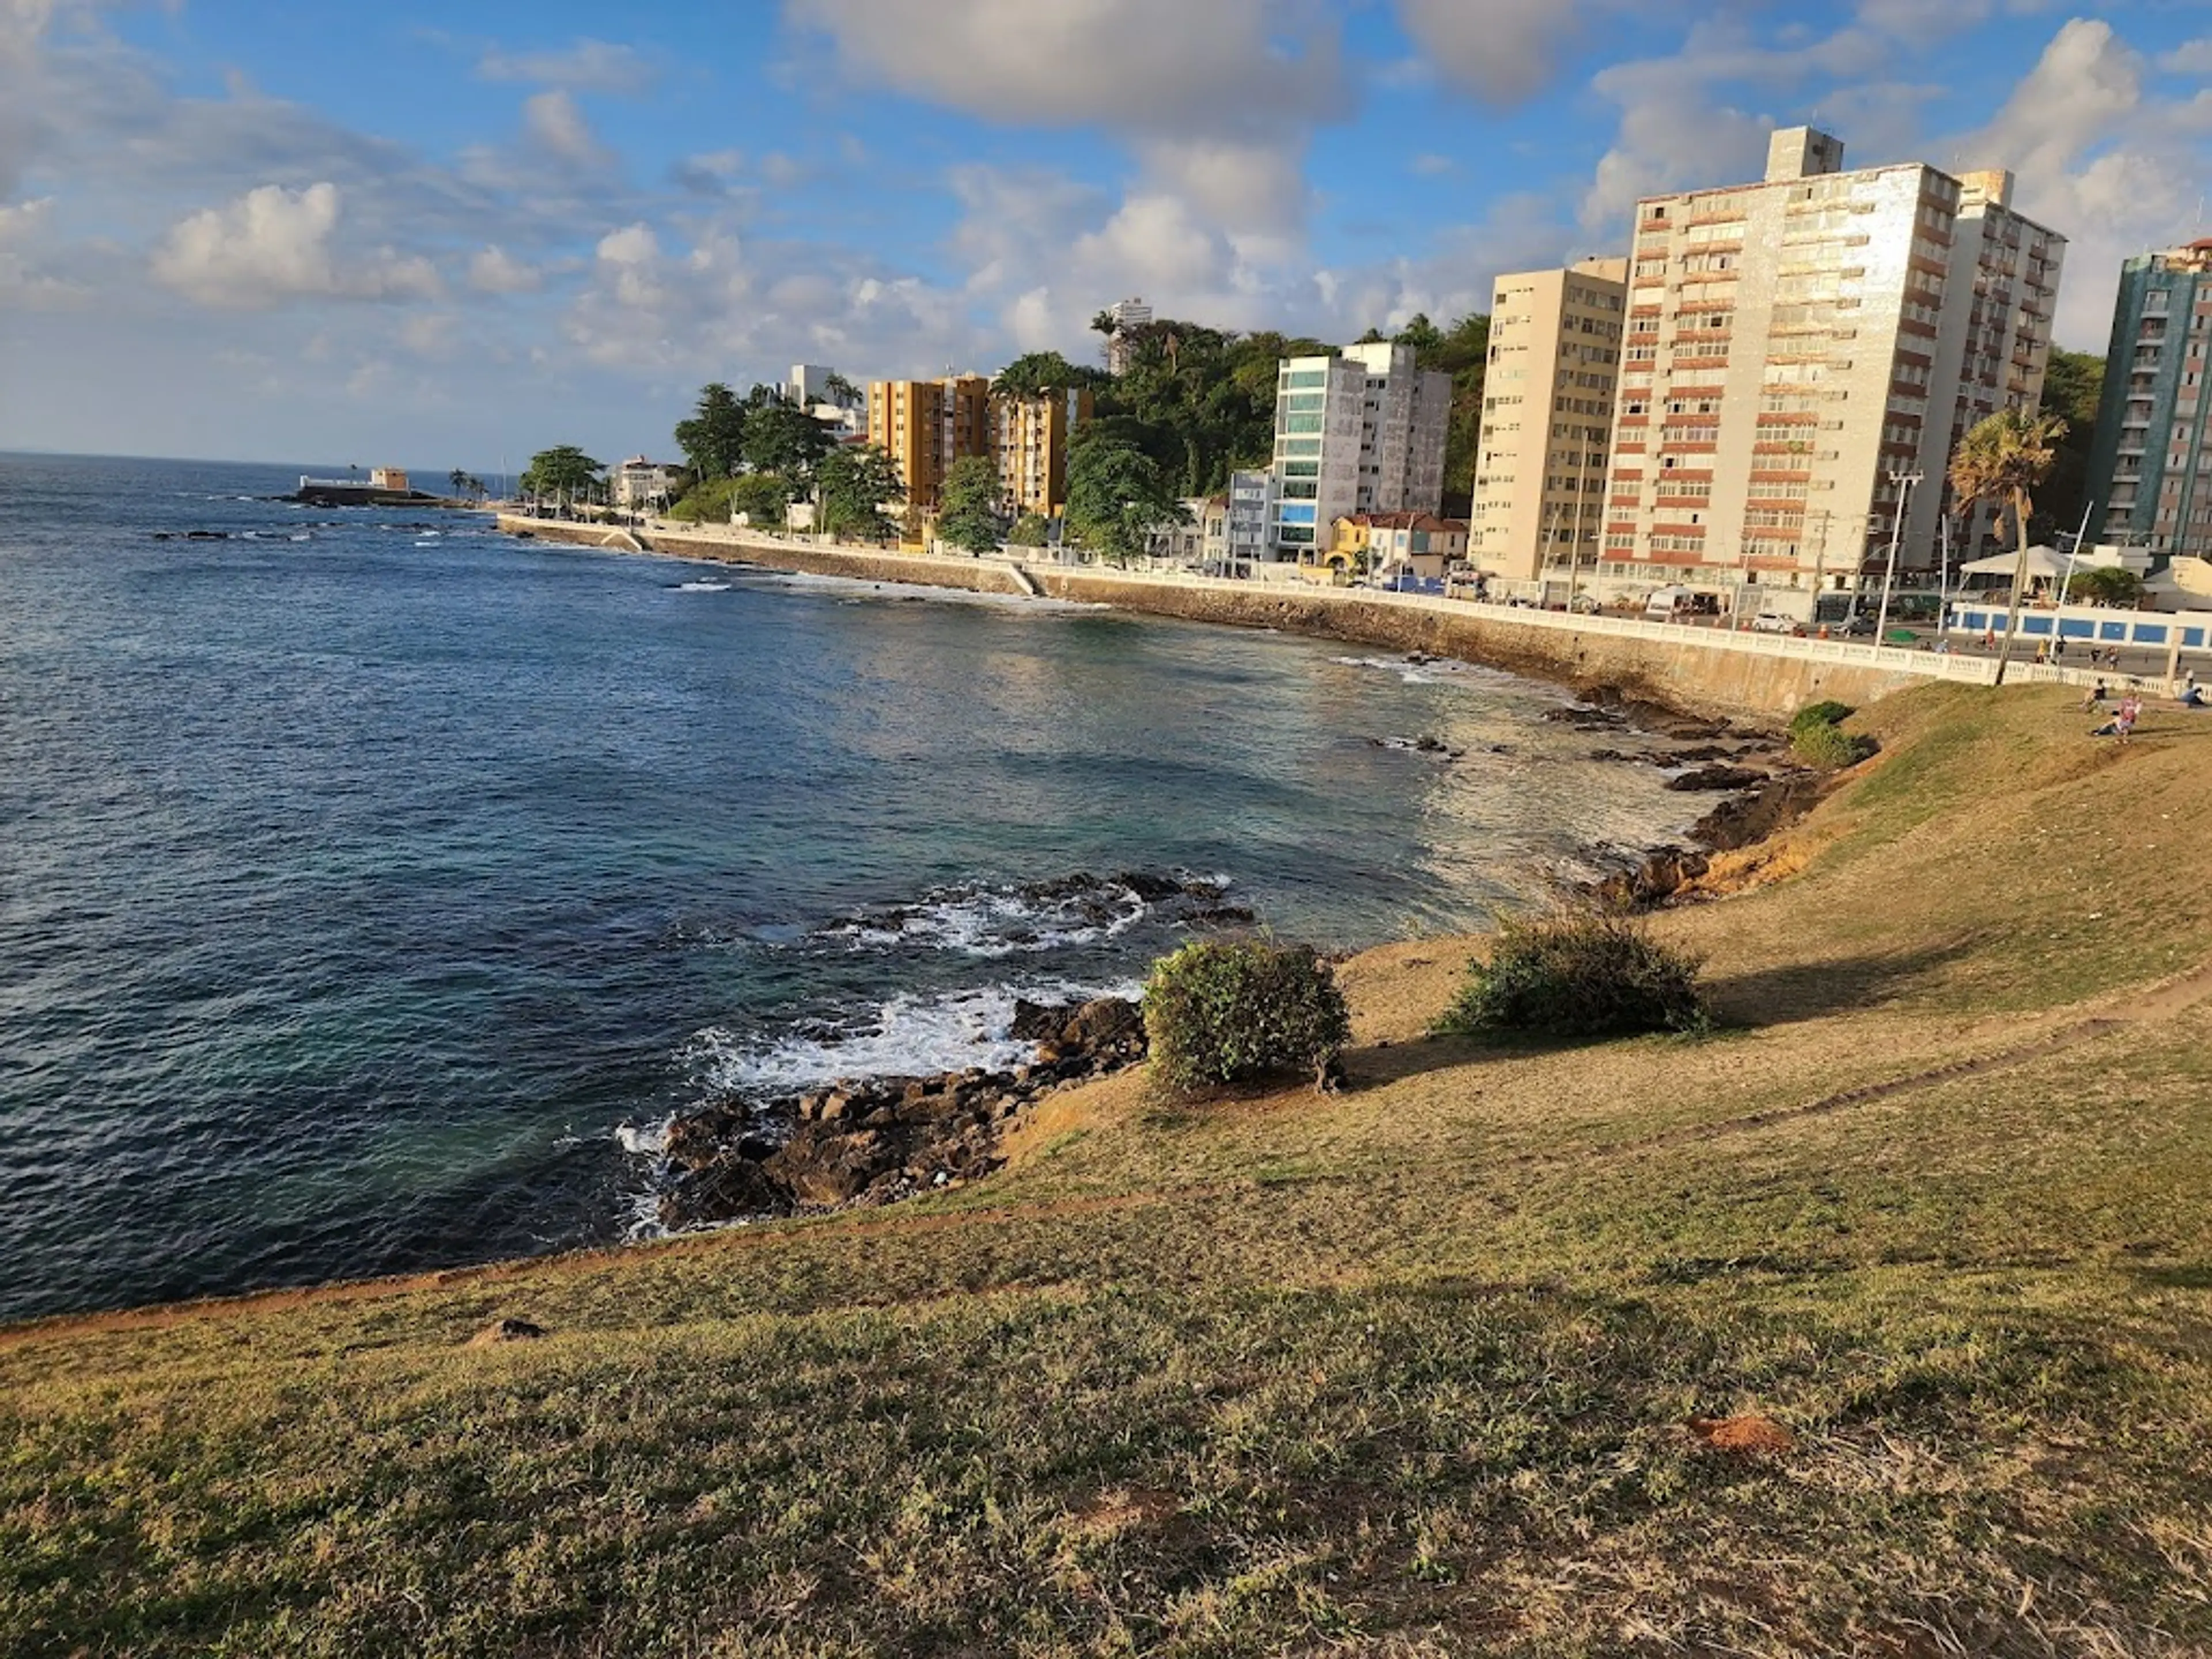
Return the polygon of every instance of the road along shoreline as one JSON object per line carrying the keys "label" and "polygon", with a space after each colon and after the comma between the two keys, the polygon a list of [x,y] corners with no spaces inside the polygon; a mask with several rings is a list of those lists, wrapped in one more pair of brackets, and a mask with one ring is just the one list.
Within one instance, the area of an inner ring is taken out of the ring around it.
{"label": "road along shoreline", "polygon": [[1995,673],[1990,660],[1843,641],[1733,633],[1614,617],[1583,617],[1426,596],[993,558],[964,558],[855,548],[719,526],[632,528],[500,515],[501,530],[550,542],[747,565],[789,573],[1104,605],[1138,613],[1316,636],[1398,652],[1449,656],[1566,685],[1582,695],[1605,694],[1698,715],[1774,723],[1809,702],[1830,699],[1861,705],[1932,678],[1987,685]]}

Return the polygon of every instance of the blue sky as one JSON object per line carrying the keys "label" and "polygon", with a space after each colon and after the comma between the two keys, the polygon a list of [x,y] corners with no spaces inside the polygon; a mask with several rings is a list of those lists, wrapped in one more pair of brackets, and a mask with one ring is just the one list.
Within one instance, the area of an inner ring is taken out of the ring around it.
{"label": "blue sky", "polygon": [[801,359],[866,377],[995,368],[1024,349],[1092,352],[1091,313],[1133,294],[1176,316],[1348,338],[1423,310],[1443,320],[1485,306],[1494,275],[1620,248],[1638,193],[1755,177],[1771,127],[1813,119],[1845,139],[1850,165],[1902,159],[2015,169],[2021,207],[2073,239],[2062,292],[2060,342],[2101,350],[2119,259],[2212,230],[2212,0],[2139,0],[2088,9],[2031,0],[1911,0],[1687,5],[1667,0],[736,0],[725,5],[523,3],[337,7],[258,0],[0,0],[0,447],[494,469],[553,442],[657,455],[701,382],[775,379]]}

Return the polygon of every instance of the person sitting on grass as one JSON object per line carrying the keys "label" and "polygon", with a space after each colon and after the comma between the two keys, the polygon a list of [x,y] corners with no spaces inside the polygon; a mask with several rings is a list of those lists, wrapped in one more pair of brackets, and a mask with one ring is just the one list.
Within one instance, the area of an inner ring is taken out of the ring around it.
{"label": "person sitting on grass", "polygon": [[2095,712],[2100,710],[2108,695],[2108,690],[2105,680],[2100,678],[2082,698],[2080,707],[2082,712]]}

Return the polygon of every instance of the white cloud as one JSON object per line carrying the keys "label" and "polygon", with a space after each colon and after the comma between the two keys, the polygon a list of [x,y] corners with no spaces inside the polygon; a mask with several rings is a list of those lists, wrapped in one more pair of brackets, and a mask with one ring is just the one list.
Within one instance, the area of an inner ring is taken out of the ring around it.
{"label": "white cloud", "polygon": [[1917,46],[1931,46],[1950,36],[1974,29],[2001,15],[2023,17],[2051,9],[2056,0],[1864,0],[1858,10],[1862,23]]}
{"label": "white cloud", "polygon": [[442,285],[428,260],[383,249],[339,258],[331,244],[342,212],[340,191],[325,180],[297,191],[270,184],[251,191],[223,207],[206,210],[179,221],[154,254],[152,269],[158,280],[203,305],[226,309],[263,309],[310,298],[408,301],[437,297]]}
{"label": "white cloud", "polygon": [[2212,75],[2212,36],[2191,40],[2161,55],[2158,60],[2158,67],[2165,72],[2180,75]]}
{"label": "white cloud", "polygon": [[726,196],[744,167],[744,153],[733,149],[693,154],[675,163],[669,171],[672,181],[690,193],[707,197]]}
{"label": "white cloud", "polygon": [[524,104],[524,125],[528,138],[554,156],[581,167],[595,167],[607,160],[607,152],[602,148],[570,93],[562,88],[534,94]]}
{"label": "white cloud", "polygon": [[25,310],[54,309],[79,303],[88,296],[84,284],[48,272],[36,260],[49,236],[54,199],[49,196],[15,204],[0,204],[0,307]]}
{"label": "white cloud", "polygon": [[2121,262],[2147,249],[2169,246],[2197,233],[2194,205],[2209,161],[2202,125],[2193,118],[2198,103],[2160,99],[2145,91],[2146,59],[2104,21],[2076,18],[2062,25],[1988,127],[1955,142],[1966,166],[2006,167],[2016,174],[2015,206],[2069,239],[2056,329],[2064,343],[2100,349],[2108,338],[2114,291]]}
{"label": "white cloud", "polygon": [[[1144,170],[1129,197],[1145,215],[1161,211],[1155,198],[1176,196],[1189,212],[1263,254],[1295,239],[1310,204],[1303,163],[1311,131],[1350,113],[1357,94],[1344,64],[1338,7],[1318,0],[931,0],[928,28],[916,29],[910,0],[786,0],[787,16],[797,26],[829,33],[848,74],[1003,124],[1104,129],[1127,143]],[[1079,73],[1039,73],[1038,65],[1079,66]]]}
{"label": "white cloud", "polygon": [[649,90],[658,77],[653,67],[631,46],[586,38],[560,50],[541,50],[514,53],[495,49],[486,53],[477,65],[477,75],[489,81],[522,82],[566,89],[635,96]]}
{"label": "white cloud", "polygon": [[1100,125],[1122,131],[1216,131],[1246,125],[1276,127],[1293,111],[1311,118],[1317,103],[1342,95],[1344,82],[1336,21],[1328,6],[1306,0],[930,0],[927,27],[918,27],[913,0],[785,0],[793,23],[830,34],[848,70],[915,96],[1006,122],[1049,126]]}
{"label": "white cloud", "polygon": [[1401,24],[1443,72],[1492,101],[1510,104],[1532,95],[1551,81],[1559,52],[1581,33],[1584,23],[1576,0],[1487,0],[1478,5],[1464,0],[1397,0]]}
{"label": "white cloud", "polygon": [[487,294],[508,295],[537,291],[543,284],[543,273],[536,267],[507,253],[504,249],[495,244],[483,248],[471,258],[468,270],[468,283],[473,289]]}

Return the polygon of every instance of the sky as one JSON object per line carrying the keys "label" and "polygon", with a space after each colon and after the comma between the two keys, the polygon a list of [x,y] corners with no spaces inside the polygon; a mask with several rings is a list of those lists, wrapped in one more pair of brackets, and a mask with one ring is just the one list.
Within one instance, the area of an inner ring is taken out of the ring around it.
{"label": "sky", "polygon": [[1906,160],[2016,172],[2015,206],[2069,237],[2058,343],[2102,353],[2121,259],[2212,232],[2212,0],[2128,0],[2098,7],[2012,0],[757,0],[584,7],[569,0],[338,7],[307,0],[0,0],[0,448],[465,470],[490,476],[555,443],[660,457],[702,382],[777,380],[801,360],[866,379],[994,369],[1030,349],[1095,359],[1091,315],[1123,296],[1206,324],[1348,339],[1423,312],[1441,322],[1486,307],[1494,276],[1621,250],[1639,194],[1756,179],[1771,128],[1811,122],[1844,139],[1847,167]]}

